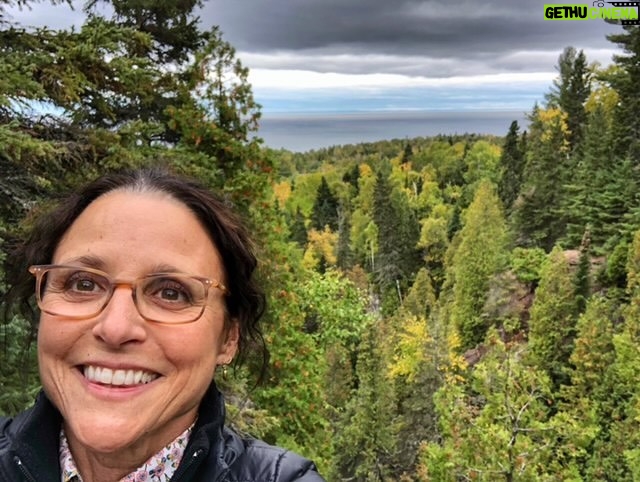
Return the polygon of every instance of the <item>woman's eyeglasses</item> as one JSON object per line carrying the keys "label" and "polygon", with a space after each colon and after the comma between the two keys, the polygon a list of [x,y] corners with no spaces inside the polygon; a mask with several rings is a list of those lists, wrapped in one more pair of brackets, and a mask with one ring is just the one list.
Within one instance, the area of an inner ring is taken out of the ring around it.
{"label": "woman's eyeglasses", "polygon": [[48,314],[77,320],[91,318],[101,313],[108,304],[116,288],[129,287],[132,291],[132,297],[139,314],[148,321],[164,323],[187,323],[195,321],[201,316],[207,303],[209,290],[212,287],[220,290],[225,295],[229,295],[227,288],[216,280],[179,273],[156,273],[141,277],[131,281],[115,280],[102,271],[96,269],[63,265],[34,265],[28,269],[36,278],[36,297],[39,308]]}

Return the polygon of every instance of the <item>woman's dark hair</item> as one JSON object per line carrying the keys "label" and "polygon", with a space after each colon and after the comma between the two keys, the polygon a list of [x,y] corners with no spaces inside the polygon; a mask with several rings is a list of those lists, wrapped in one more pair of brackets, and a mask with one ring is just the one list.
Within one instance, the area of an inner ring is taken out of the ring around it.
{"label": "woman's dark hair", "polygon": [[28,271],[28,267],[35,264],[49,264],[61,239],[77,218],[94,200],[112,191],[155,192],[166,194],[185,205],[198,219],[220,253],[226,276],[226,285],[230,292],[226,299],[227,318],[238,322],[240,332],[237,363],[241,363],[251,352],[257,352],[260,364],[260,378],[263,376],[268,354],[259,325],[259,321],[265,309],[265,294],[254,278],[257,262],[252,241],[243,222],[230,205],[197,181],[175,175],[162,168],[146,168],[146,169],[122,171],[104,175],[64,199],[52,210],[39,217],[25,240],[17,244],[12,252],[7,253],[5,275],[8,289],[4,297],[4,312],[7,319],[17,310],[30,321],[35,330],[38,322],[38,314],[33,308],[35,281]]}

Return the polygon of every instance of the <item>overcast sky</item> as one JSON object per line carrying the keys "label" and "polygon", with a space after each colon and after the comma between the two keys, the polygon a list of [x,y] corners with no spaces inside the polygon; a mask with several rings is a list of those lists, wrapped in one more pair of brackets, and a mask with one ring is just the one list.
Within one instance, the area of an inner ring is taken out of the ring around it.
{"label": "overcast sky", "polygon": [[[237,49],[237,55],[251,70],[250,80],[264,113],[388,110],[530,110],[534,102],[542,100],[556,74],[555,65],[563,48],[570,45],[585,51],[588,60],[608,64],[617,47],[606,40],[605,35],[621,29],[600,20],[576,21],[544,21],[542,0],[207,0],[200,16],[204,25],[219,25],[225,39]],[[45,24],[53,28],[79,22],[80,12],[70,12],[65,8],[42,4],[14,14],[14,19],[24,24]]]}

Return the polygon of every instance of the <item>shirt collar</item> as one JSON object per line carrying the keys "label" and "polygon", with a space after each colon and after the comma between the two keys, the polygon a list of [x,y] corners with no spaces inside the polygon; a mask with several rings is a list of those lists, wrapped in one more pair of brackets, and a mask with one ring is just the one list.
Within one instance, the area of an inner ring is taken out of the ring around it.
{"label": "shirt collar", "polygon": [[[134,471],[123,478],[118,482],[132,482],[152,480],[154,481],[165,482],[170,480],[174,474],[182,459],[194,425],[193,424],[171,442],[151,457],[142,465]],[[66,435],[62,427],[60,433],[59,458],[61,470],[61,482],[83,482],[71,453]]]}

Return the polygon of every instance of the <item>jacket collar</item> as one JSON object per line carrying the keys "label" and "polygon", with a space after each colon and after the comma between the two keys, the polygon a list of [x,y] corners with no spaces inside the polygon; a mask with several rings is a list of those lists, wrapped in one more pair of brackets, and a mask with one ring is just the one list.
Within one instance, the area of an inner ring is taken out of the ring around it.
{"label": "jacket collar", "polygon": [[59,435],[61,420],[60,414],[42,391],[38,396],[33,407],[15,417],[10,425],[6,434],[12,447],[12,458],[15,463],[19,463],[23,466],[22,470],[28,472],[33,479],[39,482],[59,482],[59,470],[52,471],[52,467],[59,467],[58,451]]}
{"label": "jacket collar", "polygon": [[174,476],[175,481],[190,480],[190,476],[197,472],[206,458],[207,472],[207,480],[216,480],[224,473],[228,472],[231,465],[244,450],[244,446],[239,438],[235,434],[224,427],[225,419],[225,410],[224,397],[213,381],[201,402],[197,420],[180,467]]}
{"label": "jacket collar", "polygon": [[[17,456],[34,480],[41,482],[60,482],[58,449],[61,418],[59,413],[42,391],[32,408],[16,416],[9,426],[7,435],[9,444],[13,445],[13,457]],[[215,459],[216,472],[220,473],[228,471],[229,467],[244,450],[244,446],[239,438],[232,432],[224,428],[225,416],[224,398],[213,381],[201,401],[196,423],[181,463],[172,480],[190,480],[190,476],[197,472],[206,458],[208,466]],[[52,467],[59,468],[53,472]]]}

